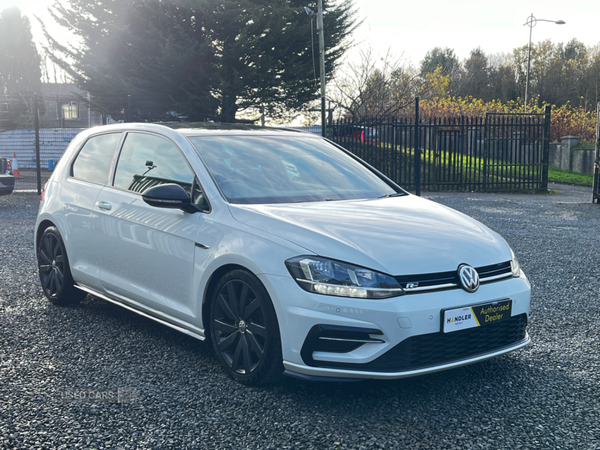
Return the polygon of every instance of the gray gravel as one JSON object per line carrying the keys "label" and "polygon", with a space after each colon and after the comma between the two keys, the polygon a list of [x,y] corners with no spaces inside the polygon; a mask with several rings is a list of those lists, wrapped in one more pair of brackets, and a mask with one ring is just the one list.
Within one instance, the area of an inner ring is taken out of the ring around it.
{"label": "gray gravel", "polygon": [[[390,382],[310,383],[287,378],[279,384],[260,388],[246,388],[229,379],[214,362],[209,346],[106,302],[88,297],[79,307],[54,307],[44,300],[37,277],[32,241],[38,198],[34,195],[16,194],[0,198],[0,448],[58,448],[341,449],[600,449],[600,310],[598,304],[600,289],[600,205],[591,205],[589,189],[559,187],[558,196],[506,196],[483,194],[431,194],[426,196],[471,215],[502,234],[514,248],[533,285],[533,302],[530,328],[534,345],[515,353],[470,366],[426,376]],[[138,398],[132,403],[61,402],[60,395],[67,388],[135,388]]]}

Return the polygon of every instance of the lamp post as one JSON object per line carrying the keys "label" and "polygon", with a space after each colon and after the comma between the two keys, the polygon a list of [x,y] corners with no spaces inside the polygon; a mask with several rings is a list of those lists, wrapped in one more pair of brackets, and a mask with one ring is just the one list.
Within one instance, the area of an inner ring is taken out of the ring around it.
{"label": "lamp post", "polygon": [[[318,0],[317,21],[317,32],[319,36],[320,69],[321,95],[321,118],[322,136],[326,137],[326,99],[325,76],[325,56],[324,37],[323,14],[323,9],[322,0]],[[311,19],[314,18],[315,14],[310,8],[306,7],[304,9]]]}
{"label": "lamp post", "polygon": [[530,29],[528,51],[528,63],[526,77],[525,100],[524,105],[524,109],[527,113],[528,93],[530,73],[531,56],[532,34],[532,30],[538,21],[551,22],[560,25],[567,23],[562,20],[554,21],[555,20],[538,19],[534,17],[533,13],[528,17],[527,22],[523,26],[527,25]]}

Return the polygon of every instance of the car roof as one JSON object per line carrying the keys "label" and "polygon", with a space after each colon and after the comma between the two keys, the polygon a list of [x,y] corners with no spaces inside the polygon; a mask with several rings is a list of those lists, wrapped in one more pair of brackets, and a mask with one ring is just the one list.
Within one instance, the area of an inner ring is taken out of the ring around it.
{"label": "car roof", "polygon": [[296,129],[279,127],[264,127],[253,125],[233,123],[191,122],[169,122],[153,123],[132,122],[128,123],[119,123],[94,127],[82,132],[82,134],[89,135],[99,133],[115,131],[115,132],[138,131],[156,132],[166,134],[167,129],[184,137],[216,135],[222,136],[245,135],[256,135],[271,136],[320,137],[316,134]]}
{"label": "car roof", "polygon": [[176,142],[180,139],[186,139],[192,137],[225,136],[254,136],[287,137],[304,139],[309,138],[323,139],[319,135],[289,128],[263,127],[252,125],[240,124],[201,122],[169,122],[157,123],[129,122],[98,126],[87,129],[78,134],[78,141],[73,140],[72,143],[76,142],[80,143],[86,140],[91,136],[99,134],[114,132],[145,132],[158,133],[171,139]]}
{"label": "car roof", "polygon": [[270,127],[263,127],[254,125],[233,123],[194,122],[193,123],[177,122],[168,122],[159,124],[176,130],[179,133],[185,136],[212,135],[236,135],[243,134],[266,135],[313,135],[312,133],[308,133],[298,130],[288,128]]}

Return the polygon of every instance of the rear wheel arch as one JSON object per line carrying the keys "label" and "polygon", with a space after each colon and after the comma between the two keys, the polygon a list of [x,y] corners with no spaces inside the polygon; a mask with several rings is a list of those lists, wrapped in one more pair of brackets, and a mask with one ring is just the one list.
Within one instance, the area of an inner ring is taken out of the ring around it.
{"label": "rear wheel arch", "polygon": [[38,226],[35,239],[36,239],[36,249],[39,245],[43,234],[46,229],[52,226],[57,227],[54,223],[49,220],[43,220]]}
{"label": "rear wheel arch", "polygon": [[49,221],[47,226],[38,228],[36,248],[36,253],[38,265],[38,272],[44,294],[50,302],[59,305],[65,305],[77,303],[85,297],[86,293],[76,288],[71,273],[68,255],[60,232],[56,226]]}

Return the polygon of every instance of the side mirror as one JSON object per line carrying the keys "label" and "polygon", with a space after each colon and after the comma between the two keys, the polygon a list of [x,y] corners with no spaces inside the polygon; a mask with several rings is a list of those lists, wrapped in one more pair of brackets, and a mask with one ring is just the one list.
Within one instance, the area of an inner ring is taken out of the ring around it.
{"label": "side mirror", "polygon": [[171,183],[169,184],[164,184],[149,188],[142,195],[142,199],[151,206],[161,208],[180,209],[190,213],[194,213],[199,212],[198,207],[191,202],[190,195],[178,184]]}

